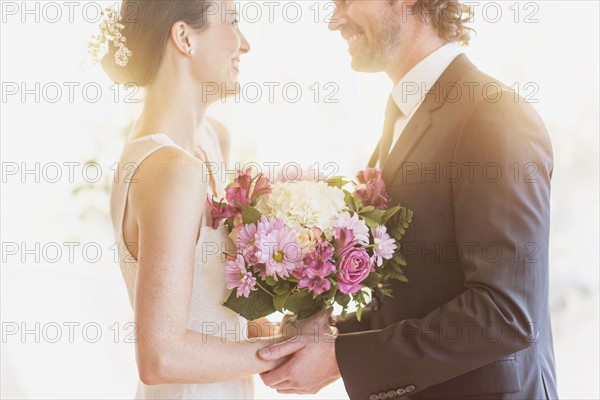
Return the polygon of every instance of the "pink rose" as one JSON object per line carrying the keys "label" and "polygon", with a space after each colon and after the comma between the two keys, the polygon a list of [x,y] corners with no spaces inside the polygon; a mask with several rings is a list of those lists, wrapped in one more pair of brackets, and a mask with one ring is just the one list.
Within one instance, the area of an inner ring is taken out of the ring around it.
{"label": "pink rose", "polygon": [[342,260],[340,264],[341,272],[337,273],[338,286],[340,291],[345,294],[354,294],[362,288],[361,282],[366,279],[369,274],[374,271],[374,267],[370,258],[365,249],[361,248],[351,248],[342,254]]}

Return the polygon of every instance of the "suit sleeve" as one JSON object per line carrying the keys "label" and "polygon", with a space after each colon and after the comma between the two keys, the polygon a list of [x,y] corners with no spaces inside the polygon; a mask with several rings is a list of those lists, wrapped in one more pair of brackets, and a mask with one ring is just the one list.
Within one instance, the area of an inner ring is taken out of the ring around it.
{"label": "suit sleeve", "polygon": [[463,293],[420,319],[402,320],[381,330],[340,334],[336,342],[336,357],[347,391],[352,399],[363,399],[382,391],[410,386],[413,394],[476,369],[533,345],[544,332],[540,332],[542,310],[547,306],[548,276],[548,252],[550,205],[550,180],[552,172],[552,149],[545,127],[533,108],[526,104],[514,102],[512,93],[504,91],[501,100],[495,103],[484,101],[475,106],[465,121],[454,150],[454,162],[474,172],[453,184],[453,201],[456,244],[461,250],[460,260],[465,279]]}

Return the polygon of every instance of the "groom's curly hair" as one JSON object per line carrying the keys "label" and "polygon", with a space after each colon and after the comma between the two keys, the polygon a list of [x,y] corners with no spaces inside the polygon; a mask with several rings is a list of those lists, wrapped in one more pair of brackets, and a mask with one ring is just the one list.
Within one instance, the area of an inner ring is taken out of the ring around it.
{"label": "groom's curly hair", "polygon": [[473,8],[459,0],[417,0],[412,7],[413,14],[419,16],[433,25],[437,32],[439,37],[448,42],[455,41],[465,45],[469,43],[471,37],[470,33],[475,30],[465,24],[472,22],[473,12]]}

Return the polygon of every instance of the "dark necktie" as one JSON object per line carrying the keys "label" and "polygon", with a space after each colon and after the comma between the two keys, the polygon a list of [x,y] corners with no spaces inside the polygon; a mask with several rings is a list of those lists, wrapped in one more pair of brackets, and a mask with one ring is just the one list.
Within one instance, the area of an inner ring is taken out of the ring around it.
{"label": "dark necktie", "polygon": [[382,168],[389,154],[392,143],[395,123],[403,114],[396,104],[391,95],[390,94],[385,113],[384,125],[379,147],[379,167]]}

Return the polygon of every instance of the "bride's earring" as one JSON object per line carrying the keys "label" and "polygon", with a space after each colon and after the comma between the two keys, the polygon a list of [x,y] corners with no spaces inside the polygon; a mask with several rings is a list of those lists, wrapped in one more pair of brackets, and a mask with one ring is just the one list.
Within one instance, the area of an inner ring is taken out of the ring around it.
{"label": "bride's earring", "polygon": [[188,56],[193,56],[195,53],[193,49],[190,49],[188,53],[190,55]]}

